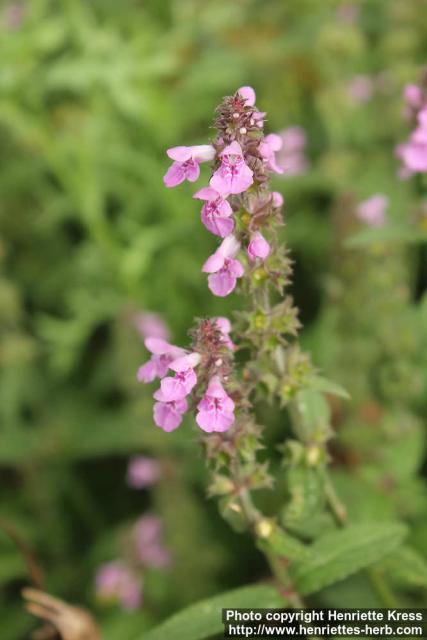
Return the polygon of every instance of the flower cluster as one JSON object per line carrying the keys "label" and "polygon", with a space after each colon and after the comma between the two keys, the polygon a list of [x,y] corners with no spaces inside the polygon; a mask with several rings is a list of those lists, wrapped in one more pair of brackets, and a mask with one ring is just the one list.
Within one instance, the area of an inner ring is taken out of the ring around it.
{"label": "flower cluster", "polygon": [[404,92],[404,96],[406,104],[406,111],[409,116],[415,119],[416,125],[406,142],[398,145],[396,149],[396,156],[401,160],[402,164],[400,172],[400,176],[404,178],[409,177],[414,173],[423,172],[427,172],[427,91],[425,87],[412,84],[406,86]]}
{"label": "flower cluster", "polygon": [[[166,153],[174,161],[164,177],[166,187],[173,187],[187,180],[194,182],[200,176],[200,163],[212,161],[212,169],[209,185],[201,188],[194,194],[194,198],[202,201],[201,216],[202,224],[213,234],[221,239],[219,246],[202,266],[202,271],[208,275],[208,285],[213,294],[222,297],[228,296],[235,288],[238,280],[246,274],[248,282],[256,282],[264,274],[277,284],[280,290],[285,269],[277,261],[276,247],[263,234],[271,234],[274,239],[275,227],[282,222],[280,210],[283,204],[281,193],[268,191],[267,186],[270,172],[281,174],[285,171],[276,157],[288,140],[288,152],[300,154],[305,142],[304,133],[296,128],[289,135],[263,134],[265,113],[258,110],[255,104],[255,91],[250,87],[241,87],[234,95],[225,98],[219,108],[215,126],[218,133],[212,144],[192,147],[174,147]],[[227,318],[220,317],[212,320],[201,320],[193,334],[193,342],[189,350],[173,345],[161,337],[149,336],[145,339],[145,346],[151,354],[151,359],[140,367],[137,376],[140,382],[148,383],[160,378],[160,386],[154,393],[154,423],[168,433],[177,428],[190,407],[196,411],[196,424],[206,433],[227,431],[235,422],[235,402],[237,398],[241,409],[243,392],[230,380],[235,346],[230,337],[231,325]]]}
{"label": "flower cluster", "polygon": [[143,571],[149,569],[163,569],[169,566],[171,559],[170,553],[163,543],[163,533],[161,521],[158,517],[152,514],[146,514],[137,521],[132,530],[126,545],[127,557],[118,559],[104,564],[98,569],[95,580],[95,587],[98,598],[103,601],[110,602],[119,602],[123,609],[130,610],[136,609],[141,605],[143,598]]}
{"label": "flower cluster", "polygon": [[[193,182],[200,176],[200,163],[209,161],[213,162],[213,170],[208,185],[200,189],[194,194],[194,198],[202,200],[201,219],[208,231],[222,239],[220,246],[204,263],[202,271],[208,274],[208,286],[214,295],[225,297],[235,289],[237,281],[244,273],[244,265],[238,257],[242,247],[246,246],[246,260],[250,262],[258,261],[262,262],[270,255],[271,246],[262,234],[254,216],[253,223],[246,229],[239,225],[242,209],[253,215],[261,203],[264,207],[268,204],[250,197],[266,179],[266,173],[270,171],[280,174],[284,173],[284,168],[278,163],[277,154],[283,149],[290,166],[289,172],[295,174],[301,172],[306,165],[300,153],[305,143],[303,132],[296,128],[280,135],[272,134],[264,136],[262,130],[266,113],[258,110],[255,104],[255,91],[250,87],[241,87],[234,96],[225,99],[219,110],[219,116],[216,123],[218,134],[212,145],[202,145],[191,147],[173,147],[166,152],[173,162],[164,177],[166,187],[174,187],[186,180]],[[276,193],[274,206],[281,206],[281,196]]]}
{"label": "flower cluster", "polygon": [[[200,336],[197,340],[196,350],[188,351],[157,338],[146,338],[145,345],[152,355],[149,361],[140,367],[137,376],[139,381],[147,383],[160,378],[160,387],[154,393],[155,402],[153,415],[155,424],[168,433],[180,426],[184,415],[189,407],[188,398],[198,383],[197,369],[201,370],[200,381],[208,376],[207,388],[197,405],[198,412],[195,420],[201,429],[206,432],[227,430],[234,421],[234,403],[226,392],[221,382],[229,371],[234,345],[230,337],[231,325],[227,318],[222,317],[200,323]],[[174,375],[169,376],[169,369]]]}

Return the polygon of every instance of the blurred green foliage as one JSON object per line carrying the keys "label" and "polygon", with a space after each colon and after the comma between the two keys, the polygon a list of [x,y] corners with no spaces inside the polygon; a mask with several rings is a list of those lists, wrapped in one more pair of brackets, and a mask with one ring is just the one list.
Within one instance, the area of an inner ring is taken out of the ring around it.
{"label": "blurred green foliage", "polygon": [[[184,342],[194,316],[227,314],[240,303],[236,297],[222,301],[211,296],[199,268],[215,244],[200,224],[198,209],[188,185],[172,191],[163,188],[167,146],[205,143],[214,108],[221,98],[248,83],[256,88],[259,105],[267,111],[270,132],[298,123],[307,130],[310,170],[304,175],[274,183],[285,195],[287,224],[283,233],[296,259],[293,291],[305,326],[303,340],[326,375],[348,389],[352,400],[330,400],[337,435],[331,456],[337,487],[355,521],[401,519],[409,524],[409,547],[401,547],[401,556],[321,591],[311,602],[325,605],[384,604],[384,578],[400,604],[425,604],[427,510],[425,476],[418,474],[425,460],[427,325],[425,226],[425,181],[398,181],[394,147],[407,133],[400,93],[405,82],[417,81],[427,58],[427,5],[414,0],[351,2],[358,16],[346,20],[342,4],[331,0],[121,0],[60,1],[33,0],[19,4],[2,3],[0,15],[0,454],[1,492],[0,515],[27,541],[46,574],[46,589],[94,609],[109,639],[133,638],[172,612],[201,598],[263,578],[268,570],[248,539],[232,534],[205,493],[205,470],[191,421],[169,436],[152,426],[150,391],[137,385],[134,373],[146,354],[132,322],[136,310],[159,311],[172,327],[174,341]],[[146,576],[144,608],[131,614],[96,604],[93,582],[97,566],[117,555],[120,530],[148,508],[161,514],[175,561],[169,573]],[[0,610],[2,640],[26,637],[33,623],[22,611],[18,590],[26,580],[26,568],[13,543],[0,534]],[[354,203],[380,191],[390,197],[389,222],[383,234],[354,229],[347,223]],[[133,492],[124,485],[127,456],[138,451],[161,458],[165,472],[151,492]],[[288,433],[280,408],[259,408],[271,429],[269,444],[279,472],[278,488],[293,484],[281,467],[277,447]],[[363,104],[349,98],[348,84],[360,73],[372,78],[373,97]],[[261,497],[272,514],[282,509],[279,492]],[[310,477],[300,480],[312,500]],[[330,526],[314,519],[316,532]]]}

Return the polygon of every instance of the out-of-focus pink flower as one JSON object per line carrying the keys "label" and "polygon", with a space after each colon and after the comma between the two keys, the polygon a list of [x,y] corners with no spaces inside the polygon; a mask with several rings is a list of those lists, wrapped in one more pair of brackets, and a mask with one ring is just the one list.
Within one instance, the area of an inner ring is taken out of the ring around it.
{"label": "out-of-focus pink flower", "polygon": [[137,374],[138,381],[146,383],[150,383],[156,378],[163,378],[167,373],[169,366],[172,361],[185,354],[184,350],[171,344],[160,338],[148,337],[144,343],[147,349],[153,354],[150,360],[139,368]]}
{"label": "out-of-focus pink flower", "polygon": [[195,193],[193,197],[205,201],[201,211],[201,219],[206,228],[212,233],[223,238],[230,234],[234,228],[234,221],[232,217],[233,211],[231,206],[227,200],[219,193],[211,187],[204,187]]}
{"label": "out-of-focus pink flower", "polygon": [[95,581],[97,596],[102,600],[119,602],[124,609],[129,610],[133,610],[138,608],[142,601],[142,585],[141,581],[126,564],[121,561],[115,561],[102,565],[98,570]]}
{"label": "out-of-focus pink flower", "polygon": [[134,321],[135,327],[143,338],[159,338],[164,340],[168,340],[170,335],[169,330],[166,324],[159,315],[149,312],[140,312],[135,314]]}
{"label": "out-of-focus pink flower", "polygon": [[231,339],[229,334],[230,334],[232,328],[229,319],[225,317],[216,317],[215,323],[218,328],[221,332],[223,341],[226,346],[233,351],[237,348]]}
{"label": "out-of-focus pink flower", "polygon": [[137,521],[134,528],[134,541],[139,562],[145,567],[160,568],[164,568],[170,565],[171,559],[171,555],[169,551],[163,544],[163,529],[161,521],[158,517],[152,514],[146,514]]}
{"label": "out-of-focus pink flower", "polygon": [[305,155],[306,137],[305,132],[302,127],[295,125],[282,130],[278,134],[282,140],[282,146],[277,155],[277,161],[283,169],[283,174],[285,178],[302,174],[308,169],[308,163]]}
{"label": "out-of-focus pink flower", "polygon": [[347,94],[352,101],[359,103],[365,103],[369,101],[372,97],[374,90],[374,84],[373,80],[369,76],[360,74],[355,76],[349,83],[347,86]]}
{"label": "out-of-focus pink flower", "polygon": [[251,239],[247,249],[248,256],[250,260],[254,261],[258,258],[263,260],[269,255],[270,251],[270,245],[264,237],[260,232],[255,232],[251,237]]}
{"label": "out-of-focus pink flower", "polygon": [[414,84],[409,84],[404,87],[403,93],[406,104],[413,109],[417,110],[421,108],[423,103],[423,93],[420,87]]}
{"label": "out-of-focus pink flower", "polygon": [[143,456],[135,456],[129,459],[127,474],[127,484],[131,487],[137,489],[143,489],[157,482],[160,476],[160,464],[154,459]]}
{"label": "out-of-focus pink flower", "polygon": [[276,134],[268,134],[259,145],[259,150],[261,154],[266,162],[267,168],[281,175],[284,171],[283,167],[278,164],[276,157],[276,153],[281,150],[283,145],[283,141],[280,135]]}
{"label": "out-of-focus pink flower", "polygon": [[195,182],[198,178],[200,174],[200,163],[212,160],[215,156],[215,149],[210,145],[200,145],[191,147],[181,146],[168,149],[167,154],[174,162],[165,175],[164,180],[166,187],[174,187],[180,184],[185,180],[191,182]]}
{"label": "out-of-focus pink flower", "polygon": [[208,284],[211,291],[216,295],[220,297],[224,297],[230,294],[234,289],[237,282],[237,278],[243,277],[244,269],[240,262],[234,258],[240,248],[240,244],[234,236],[230,235],[225,238],[220,246],[215,253],[211,255],[202,267],[203,272],[211,274],[208,278]]}
{"label": "out-of-focus pink flower", "polygon": [[188,409],[188,404],[185,398],[174,401],[169,401],[163,393],[161,388],[154,393],[155,402],[153,412],[153,417],[155,424],[166,432],[170,432],[179,427],[182,421],[183,415]]}
{"label": "out-of-focus pink flower", "polygon": [[211,380],[204,396],[197,406],[198,410],[196,421],[200,428],[206,432],[223,432],[228,430],[234,422],[234,403],[225,391],[218,377],[214,376]]}
{"label": "out-of-focus pink flower", "polygon": [[245,101],[247,106],[254,106],[256,101],[256,94],[253,88],[249,86],[243,86],[238,89],[238,92],[240,95]]}
{"label": "out-of-focus pink flower", "polygon": [[360,203],[356,210],[357,217],[364,222],[373,227],[380,227],[384,225],[386,220],[386,211],[388,204],[388,198],[382,194],[376,194]]}
{"label": "out-of-focus pink flower", "polygon": [[419,111],[417,118],[417,126],[410,136],[408,141],[397,146],[395,152],[398,157],[402,160],[404,167],[407,171],[412,173],[419,172],[423,173],[427,171],[427,107]]}
{"label": "out-of-focus pink flower", "polygon": [[246,165],[241,147],[238,142],[234,141],[229,145],[220,153],[221,165],[215,172],[210,181],[210,186],[219,193],[225,196],[229,194],[238,194],[247,190],[253,184],[253,171]]}
{"label": "out-of-focus pink flower", "polygon": [[22,24],[25,12],[25,6],[23,3],[15,2],[6,7],[4,11],[5,23],[7,28],[13,30],[19,28]]}

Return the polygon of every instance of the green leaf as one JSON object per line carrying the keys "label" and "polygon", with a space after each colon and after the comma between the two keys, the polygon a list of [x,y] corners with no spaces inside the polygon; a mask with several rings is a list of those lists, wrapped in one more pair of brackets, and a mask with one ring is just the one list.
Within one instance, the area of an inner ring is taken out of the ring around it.
{"label": "green leaf", "polygon": [[316,376],[312,378],[309,384],[310,388],[321,392],[340,397],[344,399],[350,399],[351,397],[347,390],[343,387],[337,383],[326,378],[321,376]]}
{"label": "green leaf", "polygon": [[380,567],[389,575],[391,580],[397,583],[410,586],[427,588],[427,563],[426,559],[413,549],[407,546],[402,546],[393,556],[384,560]]}
{"label": "green leaf", "polygon": [[406,534],[406,528],[400,523],[372,523],[352,525],[342,530],[332,532],[324,536],[314,543],[311,548],[312,554],[310,559],[296,566],[293,576],[298,590],[303,595],[315,592],[377,562],[399,546]]}
{"label": "green leaf", "polygon": [[192,640],[199,640],[210,637],[223,631],[222,608],[252,608],[256,607],[267,608],[274,608],[286,606],[286,604],[275,588],[267,585],[255,585],[247,587],[239,588],[202,601],[193,605],[174,615],[159,626],[149,632],[135,638],[135,640]]}

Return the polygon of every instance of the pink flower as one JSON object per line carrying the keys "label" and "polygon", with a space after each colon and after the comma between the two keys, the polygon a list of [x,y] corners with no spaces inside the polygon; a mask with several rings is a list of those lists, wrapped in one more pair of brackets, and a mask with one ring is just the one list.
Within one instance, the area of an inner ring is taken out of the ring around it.
{"label": "pink flower", "polygon": [[284,200],[283,195],[279,192],[276,191],[272,192],[272,203],[275,208],[279,208],[280,207],[284,204]]}
{"label": "pink flower", "polygon": [[228,318],[224,317],[217,317],[215,321],[216,326],[220,331],[222,335],[222,339],[224,343],[230,350],[235,351],[236,347],[229,335],[231,331],[231,324]]}
{"label": "pink flower", "polygon": [[129,567],[120,561],[115,561],[102,565],[98,570],[95,581],[97,594],[100,599],[110,601],[119,601],[124,609],[129,610],[133,610],[138,608],[142,601],[142,593],[141,582]]}
{"label": "pink flower", "polygon": [[161,338],[148,337],[144,342],[145,346],[153,355],[149,361],[140,367],[137,373],[137,378],[139,382],[150,383],[157,377],[162,378],[166,375],[171,362],[185,353],[183,349],[170,344]]}
{"label": "pink flower", "polygon": [[406,102],[408,106],[414,109],[418,109],[421,108],[423,100],[423,95],[422,91],[420,87],[414,84],[409,84],[404,87],[403,95]]}
{"label": "pink flower", "polygon": [[381,194],[376,194],[360,203],[356,210],[356,214],[359,219],[365,222],[370,226],[375,227],[379,227],[383,226],[386,220],[386,214],[385,212],[388,205],[388,201],[387,197]]}
{"label": "pink flower", "polygon": [[253,88],[249,86],[243,86],[238,89],[238,92],[240,95],[245,101],[247,106],[254,106],[256,101],[256,96],[255,92]]}
{"label": "pink flower", "polygon": [[225,238],[220,246],[215,253],[211,255],[202,267],[203,272],[211,274],[208,279],[208,285],[211,291],[216,295],[220,297],[224,297],[230,294],[234,289],[237,282],[237,278],[243,277],[244,269],[240,262],[234,258],[240,248],[240,244],[234,236],[230,235]]}
{"label": "pink flower", "polygon": [[159,338],[167,341],[169,337],[169,331],[167,326],[160,316],[154,313],[146,312],[141,312],[135,315],[134,322],[136,328],[143,338],[153,337],[154,338]]}
{"label": "pink flower", "polygon": [[283,142],[280,136],[276,134],[268,134],[263,140],[260,144],[259,148],[260,152],[267,164],[267,168],[279,174],[283,174],[284,169],[276,163],[276,153],[283,147]]}
{"label": "pink flower", "polygon": [[167,402],[181,400],[189,394],[197,382],[197,377],[194,368],[200,361],[200,355],[196,353],[191,353],[178,358],[168,365],[176,373],[174,377],[169,376],[164,378],[161,382],[161,391],[164,398]]}
{"label": "pink flower", "polygon": [[210,145],[200,145],[191,147],[179,146],[167,150],[167,155],[174,161],[172,165],[168,170],[164,177],[164,182],[167,187],[173,187],[179,185],[186,179],[191,182],[195,182],[198,178],[200,174],[200,163],[213,160],[215,156],[215,149]]}
{"label": "pink flower", "polygon": [[151,458],[140,456],[134,456],[129,461],[127,472],[127,484],[131,487],[137,489],[143,489],[155,483],[160,478],[160,467],[157,461]]}
{"label": "pink flower", "polygon": [[197,406],[198,410],[196,420],[201,429],[207,432],[211,432],[215,431],[222,432],[227,431],[234,422],[234,403],[225,391],[218,377],[214,376],[211,380],[204,396]]}
{"label": "pink flower", "polygon": [[188,403],[184,398],[174,401],[169,401],[164,395],[161,388],[154,393],[154,397],[157,402],[155,403],[153,411],[153,416],[155,424],[166,432],[170,432],[179,427],[182,421],[183,414],[188,410]]}
{"label": "pink flower", "polygon": [[234,141],[229,145],[220,153],[221,163],[220,167],[215,172],[210,181],[210,186],[219,193],[224,195],[233,194],[239,194],[247,190],[253,184],[253,171],[246,165],[241,148],[238,142]]}
{"label": "pink flower", "polygon": [[146,514],[137,521],[133,531],[136,550],[139,562],[146,567],[161,568],[165,568],[170,564],[171,558],[170,553],[163,544],[163,529],[162,524],[159,518],[152,514]]}
{"label": "pink flower", "polygon": [[251,237],[251,239],[247,249],[249,259],[253,261],[259,258],[263,260],[269,255],[270,251],[270,245],[260,232],[255,232]]}
{"label": "pink flower", "polygon": [[234,221],[232,217],[233,211],[228,201],[224,199],[222,195],[210,187],[205,187],[196,192],[193,197],[199,199],[206,201],[201,210],[201,219],[206,228],[212,233],[223,238],[230,234],[234,228]]}

